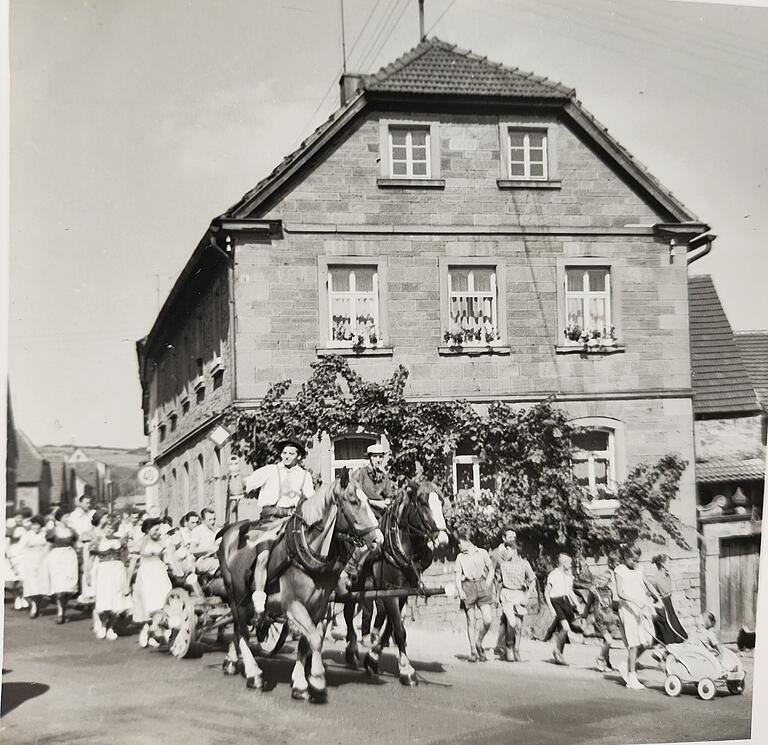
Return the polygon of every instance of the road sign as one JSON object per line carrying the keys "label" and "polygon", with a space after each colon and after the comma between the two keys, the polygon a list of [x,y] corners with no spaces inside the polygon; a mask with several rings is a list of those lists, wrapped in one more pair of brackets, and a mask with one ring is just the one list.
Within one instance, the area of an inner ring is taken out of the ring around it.
{"label": "road sign", "polygon": [[156,465],[150,463],[142,466],[138,471],[137,478],[140,484],[145,487],[150,487],[156,484],[160,478],[160,472]]}

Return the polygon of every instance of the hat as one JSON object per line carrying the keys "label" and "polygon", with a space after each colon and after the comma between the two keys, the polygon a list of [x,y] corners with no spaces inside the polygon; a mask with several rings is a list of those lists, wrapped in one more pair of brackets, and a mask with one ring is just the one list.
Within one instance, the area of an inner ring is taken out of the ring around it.
{"label": "hat", "polygon": [[305,457],[307,453],[306,448],[299,440],[292,438],[286,438],[277,442],[276,447],[278,453],[281,453],[286,446],[291,446],[296,448],[300,457]]}
{"label": "hat", "polygon": [[371,445],[367,448],[366,452],[368,456],[375,455],[385,455],[387,452],[386,448],[382,445],[377,443]]}

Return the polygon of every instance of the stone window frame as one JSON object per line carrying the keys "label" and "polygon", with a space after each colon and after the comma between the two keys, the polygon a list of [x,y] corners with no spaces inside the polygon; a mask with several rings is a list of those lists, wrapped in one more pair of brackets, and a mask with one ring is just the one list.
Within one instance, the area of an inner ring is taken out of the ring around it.
{"label": "stone window frame", "polygon": [[[390,356],[394,353],[389,341],[388,282],[388,261],[386,256],[319,256],[318,261],[318,296],[319,300],[318,335],[319,342],[316,351],[319,357],[334,354],[345,356]],[[377,274],[378,298],[379,340],[376,346],[358,350],[349,346],[333,346],[329,337],[329,316],[328,275],[331,266],[375,266]]]}
{"label": "stone window frame", "polygon": [[[556,265],[557,297],[557,308],[555,350],[556,354],[603,354],[622,353],[626,350],[623,343],[622,302],[622,279],[619,265],[616,259],[604,257],[563,257],[557,259]],[[610,274],[610,312],[612,325],[615,331],[616,343],[610,347],[600,347],[593,349],[585,349],[583,345],[576,342],[565,341],[564,332],[567,325],[566,289],[566,269],[579,267],[608,267]]]}
{"label": "stone window frame", "polygon": [[[395,119],[384,118],[379,120],[379,150],[380,176],[377,180],[378,187],[445,188],[445,181],[441,177],[440,136],[440,128],[438,122],[415,117],[402,116]],[[393,175],[391,167],[390,140],[390,128],[412,129],[427,129],[429,136],[429,172],[427,176]]]}
{"label": "stone window frame", "polygon": [[368,460],[367,456],[360,459],[336,459],[336,445],[343,441],[359,440],[363,442],[367,442],[369,446],[375,444],[381,444],[382,436],[378,434],[366,431],[362,431],[343,434],[331,439],[330,456],[331,475],[334,479],[336,469],[346,465],[351,472],[368,464]]}
{"label": "stone window frame", "polygon": [[[613,458],[615,471],[614,480],[617,485],[626,479],[627,468],[626,459],[626,427],[624,422],[614,417],[602,416],[582,416],[569,419],[571,425],[582,429],[607,431],[613,434]],[[602,499],[593,499],[587,503],[587,507],[598,516],[610,515],[619,507],[619,500],[615,498],[604,498]]]}
{"label": "stone window frame", "polygon": [[[555,122],[549,119],[531,118],[532,119],[499,120],[499,128],[500,176],[496,183],[500,189],[532,188],[537,189],[560,189],[562,184],[559,175],[558,142],[558,128]],[[537,132],[544,132],[546,139],[546,177],[528,177],[512,176],[511,171],[509,135],[510,131]]]}
{"label": "stone window frame", "polygon": [[[464,256],[447,256],[438,258],[438,268],[440,287],[440,339],[438,350],[440,355],[465,355],[492,354],[509,355],[511,350],[508,344],[508,330],[506,292],[507,294],[506,260],[499,256],[470,257]],[[496,306],[497,318],[496,329],[500,338],[492,344],[476,344],[459,347],[451,346],[444,341],[443,335],[449,327],[449,270],[453,267],[493,267],[496,275]]]}

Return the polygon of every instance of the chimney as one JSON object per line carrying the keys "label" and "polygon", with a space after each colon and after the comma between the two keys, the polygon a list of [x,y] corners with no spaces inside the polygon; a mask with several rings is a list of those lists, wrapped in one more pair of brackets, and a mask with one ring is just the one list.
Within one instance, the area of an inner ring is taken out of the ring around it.
{"label": "chimney", "polygon": [[352,97],[360,90],[364,87],[364,80],[365,76],[361,73],[350,73],[346,72],[341,75],[339,82],[340,88],[340,96],[341,106],[345,106]]}

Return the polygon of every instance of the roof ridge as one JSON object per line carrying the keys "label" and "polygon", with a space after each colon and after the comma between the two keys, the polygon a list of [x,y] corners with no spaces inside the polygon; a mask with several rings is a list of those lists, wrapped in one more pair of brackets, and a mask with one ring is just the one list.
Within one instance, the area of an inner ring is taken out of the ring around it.
{"label": "roof ridge", "polygon": [[574,88],[567,86],[560,82],[552,80],[545,76],[541,76],[531,72],[522,70],[516,66],[510,66],[498,61],[489,60],[487,56],[478,54],[467,48],[462,48],[455,44],[450,43],[436,37],[431,37],[425,39],[416,46],[406,52],[392,62],[365,78],[381,83],[385,81],[390,75],[401,70],[431,49],[441,49],[474,61],[480,62],[513,74],[521,76],[556,90],[570,97],[574,97],[576,93]]}
{"label": "roof ridge", "polygon": [[761,335],[768,336],[768,329],[753,329],[751,330],[735,330],[732,332],[736,335]]}

